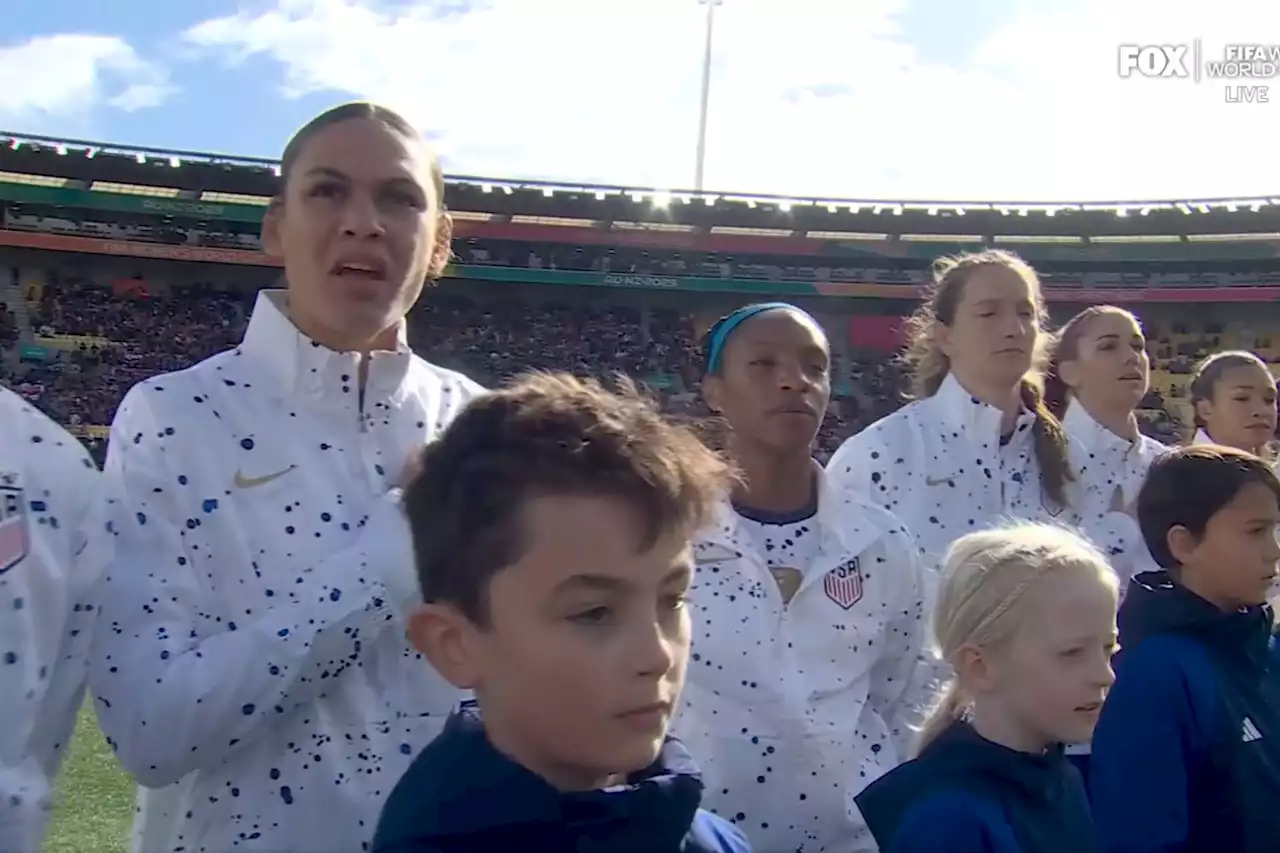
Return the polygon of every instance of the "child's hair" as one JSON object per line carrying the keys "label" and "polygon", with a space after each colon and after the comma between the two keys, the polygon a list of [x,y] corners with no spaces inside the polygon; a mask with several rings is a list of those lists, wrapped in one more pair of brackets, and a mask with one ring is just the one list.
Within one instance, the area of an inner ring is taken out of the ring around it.
{"label": "child's hair", "polygon": [[594,380],[579,379],[567,374],[535,372],[523,375],[504,388],[475,398],[423,453],[421,471],[405,491],[404,502],[412,533],[418,578],[425,601],[449,603],[482,628],[488,625],[487,591],[490,578],[519,559],[527,545],[522,512],[537,497],[564,496],[621,498],[642,513],[644,529],[637,548],[644,552],[673,531],[692,535],[710,519],[714,506],[732,483],[732,469],[689,429],[665,418],[654,403],[628,379],[619,376],[613,391]]}
{"label": "child's hair", "polygon": [[1229,350],[1215,353],[1199,362],[1193,372],[1189,387],[1190,404],[1192,408],[1195,429],[1204,429],[1207,425],[1199,415],[1198,406],[1200,402],[1213,400],[1217,384],[1226,372],[1239,367],[1258,366],[1270,375],[1269,369],[1264,361],[1254,353],[1242,350]]}
{"label": "child's hair", "polygon": [[1044,380],[1044,398],[1046,407],[1060,420],[1064,416],[1071,398],[1071,389],[1060,377],[1060,366],[1065,361],[1078,359],[1080,341],[1090,322],[1100,316],[1117,315],[1127,317],[1140,326],[1138,318],[1131,311],[1112,305],[1095,305],[1088,307],[1076,314],[1061,327],[1052,339],[1049,348],[1050,357]]}
{"label": "child's hair", "polygon": [[[1047,320],[1040,283],[1034,269],[1017,255],[1003,250],[987,250],[940,258],[933,266],[933,281],[922,303],[905,323],[906,347],[901,359],[911,379],[911,395],[917,399],[934,396],[951,370],[949,359],[937,346],[935,335],[937,324],[953,325],[966,285],[974,273],[984,268],[1003,267],[1015,272],[1028,284],[1041,327]],[[1041,333],[1037,341],[1031,369],[1021,382],[1022,403],[1036,415],[1034,426],[1034,447],[1045,493],[1059,506],[1067,506],[1066,485],[1074,480],[1069,463],[1067,436],[1058,419],[1044,404],[1042,380],[1049,336]]]}
{"label": "child's hair", "polygon": [[[954,666],[956,656],[964,646],[990,647],[1009,639],[1023,623],[1021,606],[1035,584],[1051,573],[1081,571],[1116,589],[1119,584],[1103,553],[1070,529],[1051,524],[1019,522],[1002,527],[968,534],[953,542],[944,559],[943,573],[933,617],[933,634],[942,658]],[[917,745],[917,754],[963,714],[972,700],[954,675],[922,728]]]}
{"label": "child's hair", "polygon": [[1222,446],[1203,444],[1173,448],[1157,457],[1152,463],[1136,501],[1137,520],[1147,547],[1156,563],[1166,570],[1177,570],[1179,565],[1168,547],[1168,531],[1177,526],[1185,527],[1195,538],[1202,537],[1210,519],[1235,498],[1242,488],[1251,483],[1263,484],[1280,498],[1280,480],[1268,462],[1250,453]]}

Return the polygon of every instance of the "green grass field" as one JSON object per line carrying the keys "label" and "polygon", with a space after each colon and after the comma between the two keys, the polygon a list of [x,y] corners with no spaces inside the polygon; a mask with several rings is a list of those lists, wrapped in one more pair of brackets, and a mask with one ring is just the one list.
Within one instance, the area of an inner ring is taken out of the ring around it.
{"label": "green grass field", "polygon": [[86,705],[80,714],[74,738],[57,783],[53,818],[41,853],[120,853],[128,849],[129,832],[132,819],[134,786],[115,760],[98,728],[90,706]]}

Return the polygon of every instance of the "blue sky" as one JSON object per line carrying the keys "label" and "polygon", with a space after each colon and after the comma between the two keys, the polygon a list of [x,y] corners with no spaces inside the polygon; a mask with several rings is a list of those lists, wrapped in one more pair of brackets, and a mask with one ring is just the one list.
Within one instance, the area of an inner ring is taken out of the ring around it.
{"label": "blue sky", "polygon": [[[716,13],[706,172],[708,190],[858,198],[1055,201],[1246,197],[1280,193],[1274,150],[1280,137],[1280,78],[1267,82],[1270,103],[1227,103],[1223,81],[1119,78],[1116,55],[1119,44],[1178,44],[1201,38],[1208,59],[1233,42],[1280,43],[1280,1],[1254,0],[723,0]],[[688,189],[693,181],[705,13],[695,0],[193,0],[6,0],[0,27],[0,130],[243,155],[276,156],[292,130],[329,105],[360,96],[382,101],[408,114],[436,144],[450,173],[608,183],[659,189]]]}

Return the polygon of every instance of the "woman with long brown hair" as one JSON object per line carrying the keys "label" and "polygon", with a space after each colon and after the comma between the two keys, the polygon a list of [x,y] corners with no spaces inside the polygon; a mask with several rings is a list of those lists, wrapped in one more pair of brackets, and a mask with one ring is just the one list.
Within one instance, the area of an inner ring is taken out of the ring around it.
{"label": "woman with long brown hair", "polygon": [[826,467],[833,479],[850,486],[899,516],[934,564],[954,540],[1006,518],[1075,520],[1069,513],[1072,476],[1066,435],[1058,419],[1044,405],[1041,378],[1050,336],[1043,328],[1045,316],[1040,284],[1033,269],[1014,254],[994,250],[940,259],[935,266],[934,282],[924,302],[907,323],[908,346],[903,360],[911,378],[914,401],[846,441]]}

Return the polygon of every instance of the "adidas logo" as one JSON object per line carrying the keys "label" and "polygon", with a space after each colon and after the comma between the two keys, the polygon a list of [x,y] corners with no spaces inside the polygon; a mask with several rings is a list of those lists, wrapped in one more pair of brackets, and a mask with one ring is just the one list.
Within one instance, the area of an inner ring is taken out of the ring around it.
{"label": "adidas logo", "polygon": [[1242,731],[1243,735],[1242,739],[1244,743],[1254,742],[1262,739],[1262,735],[1258,730],[1252,720],[1245,716],[1243,723]]}

